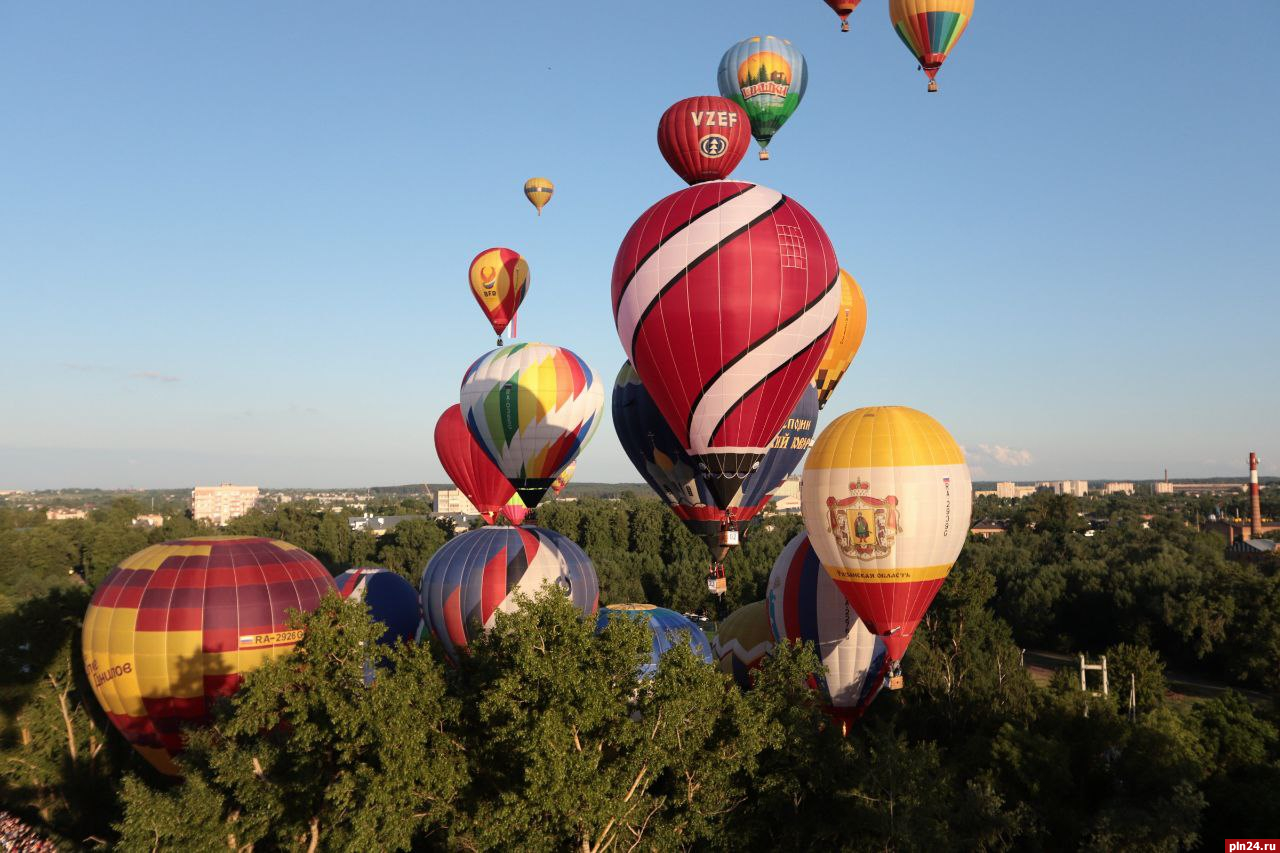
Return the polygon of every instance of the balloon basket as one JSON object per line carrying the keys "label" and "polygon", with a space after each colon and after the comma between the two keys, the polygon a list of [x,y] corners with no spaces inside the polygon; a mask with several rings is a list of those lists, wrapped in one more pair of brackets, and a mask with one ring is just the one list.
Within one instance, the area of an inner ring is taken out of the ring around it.
{"label": "balloon basket", "polygon": [[759,154],[759,159],[762,161],[766,161],[770,159],[769,154],[767,150],[761,150]]}
{"label": "balloon basket", "polygon": [[849,32],[850,29],[848,21],[843,21],[841,27],[841,32]]}
{"label": "balloon basket", "polygon": [[928,92],[933,93],[938,92],[938,85],[936,81],[930,80],[928,87]]}

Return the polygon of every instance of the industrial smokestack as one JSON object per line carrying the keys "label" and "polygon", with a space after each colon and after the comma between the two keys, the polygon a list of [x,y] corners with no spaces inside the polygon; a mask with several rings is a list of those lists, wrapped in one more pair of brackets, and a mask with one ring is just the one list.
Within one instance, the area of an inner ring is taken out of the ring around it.
{"label": "industrial smokestack", "polygon": [[1255,452],[1249,452],[1250,479],[1251,515],[1251,537],[1260,539],[1262,534],[1261,523],[1260,495],[1258,477],[1258,458]]}

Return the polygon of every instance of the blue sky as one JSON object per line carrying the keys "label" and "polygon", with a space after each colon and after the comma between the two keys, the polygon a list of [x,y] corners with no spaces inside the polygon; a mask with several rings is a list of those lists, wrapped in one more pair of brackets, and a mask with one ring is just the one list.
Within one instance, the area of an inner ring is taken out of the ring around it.
{"label": "blue sky", "polygon": [[[1280,5],[1270,0],[1188,5],[1175,15],[1159,2],[1089,5],[978,1],[974,21],[943,70],[935,96],[890,28],[883,0],[866,0],[846,35],[822,1],[484,4],[419,2],[6,4],[0,14],[0,488],[176,486],[231,480],[279,487],[442,481],[431,432],[467,366],[494,338],[466,287],[467,263],[480,248],[507,244],[529,257],[534,282],[520,317],[520,337],[572,347],[610,383],[623,359],[609,309],[613,254],[631,222],[653,202],[680,187],[653,143],[657,117],[675,99],[714,91],[716,63],[730,43],[762,32],[788,37],[807,55],[811,80],[804,102],[759,164],[751,153],[735,175],[789,193],[817,215],[869,299],[868,337],[822,420],[864,404],[901,403],[932,413],[966,446],[977,479],[1242,475],[1249,449],[1263,456],[1264,473],[1280,474],[1280,399],[1276,393],[1280,178],[1273,152],[1280,112],[1271,70],[1254,34],[1280,28]],[[606,421],[579,461],[581,480],[637,480]],[[552,177],[558,194],[538,219],[520,189],[532,174]]]}

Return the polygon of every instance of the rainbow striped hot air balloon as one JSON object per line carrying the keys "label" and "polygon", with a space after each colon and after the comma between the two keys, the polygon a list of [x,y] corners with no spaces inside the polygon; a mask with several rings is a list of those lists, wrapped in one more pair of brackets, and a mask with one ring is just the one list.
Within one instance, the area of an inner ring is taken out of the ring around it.
{"label": "rainbow striped hot air balloon", "polygon": [[721,671],[732,676],[741,689],[749,689],[752,685],[752,670],[758,669],[764,659],[773,649],[774,642],[766,601],[757,601],[739,608],[720,621],[712,645],[712,650]]}
{"label": "rainbow striped hot air balloon", "polygon": [[493,350],[476,361],[464,375],[460,393],[461,411],[472,435],[515,488],[526,506],[532,510],[566,467],[590,439],[598,425],[603,404],[603,388],[592,368],[569,349],[541,343],[520,343]]}
{"label": "rainbow striped hot air balloon", "polygon": [[918,410],[897,406],[866,407],[840,416],[819,435],[806,460],[801,488],[802,510],[812,546],[832,579],[870,630],[884,638],[897,687],[901,683],[897,667],[916,628],[961,551],[968,534],[972,502],[971,477],[959,445],[937,421]]}
{"label": "rainbow striped hot air balloon", "polygon": [[150,546],[123,560],[96,589],[86,612],[82,636],[83,659],[92,690],[116,728],[152,765],[165,774],[177,775],[180,771],[171,758],[183,749],[181,727],[207,725],[212,701],[236,692],[248,671],[289,653],[303,633],[287,626],[289,610],[314,611],[325,592],[337,589],[328,571],[312,555],[286,542],[261,537],[191,537]]}
{"label": "rainbow striped hot air balloon", "polygon": [[447,657],[454,662],[482,632],[491,628],[498,612],[511,612],[516,607],[512,597],[517,591],[533,597],[544,582],[560,586],[584,615],[594,616],[598,605],[598,580],[588,556],[574,543],[557,532],[535,527],[491,527],[468,531],[448,541],[430,558],[422,577],[420,595],[425,629],[439,640]]}
{"label": "rainbow striped hot air balloon", "polygon": [[973,17],[974,0],[889,0],[889,12],[891,21],[898,36],[916,58],[929,79],[928,92],[937,92],[936,74]]}

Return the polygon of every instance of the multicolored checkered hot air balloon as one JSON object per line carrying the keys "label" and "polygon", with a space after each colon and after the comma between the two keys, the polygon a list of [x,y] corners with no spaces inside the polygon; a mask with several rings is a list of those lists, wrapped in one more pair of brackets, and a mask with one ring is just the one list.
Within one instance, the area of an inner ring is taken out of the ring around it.
{"label": "multicolored checkered hot air balloon", "polygon": [[789,542],[775,562],[768,581],[766,602],[769,622],[775,640],[811,644],[827,672],[811,676],[811,683],[824,697],[830,713],[846,727],[860,717],[884,684],[889,665],[885,643],[868,630],[824,569],[810,543],[807,533],[802,531]]}
{"label": "multicolored checkered hot air balloon", "polygon": [[517,592],[533,597],[544,582],[560,586],[584,615],[594,616],[598,605],[598,580],[588,556],[574,543],[557,532],[535,527],[491,527],[468,531],[450,540],[435,553],[426,566],[421,583],[420,596],[425,628],[439,640],[447,657],[455,662],[473,641],[493,625],[497,613],[515,610],[513,594]]}
{"label": "multicolored checkered hot air balloon", "polygon": [[469,281],[474,297],[499,337],[497,345],[502,346],[501,336],[512,321],[528,290],[531,279],[527,262],[517,251],[506,248],[497,247],[484,250],[476,255],[469,267]]}
{"label": "multicolored checkered hot air balloon", "polygon": [[840,416],[819,435],[806,460],[801,488],[802,510],[812,546],[832,579],[869,629],[884,639],[892,668],[892,688],[902,684],[898,666],[915,630],[957,558],[967,538],[972,505],[971,479],[961,448],[938,422],[920,411],[900,406],[865,407]]}
{"label": "multicolored checkered hot air balloon", "polygon": [[613,423],[623,449],[644,480],[667,505],[688,530],[704,542],[713,560],[718,563],[724,560],[729,547],[722,543],[721,533],[753,518],[767,505],[771,496],[796,467],[811,443],[817,416],[817,394],[812,387],[804,389],[799,402],[772,441],[756,470],[747,476],[742,489],[727,509],[717,508],[711,488],[694,461],[682,447],[630,363],[626,361],[616,377],[612,398]]}
{"label": "multicolored checkered hot air balloon", "polygon": [[652,636],[650,659],[639,667],[638,678],[651,678],[657,673],[663,655],[680,644],[687,644],[696,656],[709,664],[714,662],[710,644],[705,635],[690,619],[676,612],[650,604],[615,604],[601,608],[597,617],[596,630],[603,631],[612,620],[627,619],[643,623]]}
{"label": "multicolored checkered hot air balloon", "polygon": [[769,160],[768,145],[773,137],[799,106],[807,86],[807,68],[804,56],[789,41],[770,35],[747,38],[730,47],[722,57],[717,74],[718,86],[721,95],[738,103],[748,116],[753,134],[760,148],[760,160]]}
{"label": "multicolored checkered hot air balloon", "polygon": [[390,645],[399,641],[410,642],[416,638],[421,619],[420,605],[417,592],[409,581],[392,571],[380,567],[349,569],[334,578],[340,595],[347,601],[361,603],[367,606],[373,619],[387,627],[379,641],[384,644]]}
{"label": "multicolored checkered hot air balloon", "polygon": [[779,432],[811,380],[827,347],[840,304],[839,269],[831,243],[819,223],[797,202],[769,188],[744,182],[722,181],[695,185],[672,194],[651,207],[631,228],[618,251],[612,277],[613,312],[622,348],[683,449],[694,459],[712,491],[715,505],[726,510]]}
{"label": "multicolored checkered hot air balloon", "polygon": [[867,322],[867,310],[865,298],[859,285],[849,273],[842,269],[840,275],[841,302],[831,339],[814,376],[814,383],[818,391],[818,408],[823,407],[848,369],[857,353],[864,336]]}
{"label": "multicolored checkered hot air balloon", "polygon": [[891,21],[898,36],[916,58],[929,79],[928,92],[937,92],[936,74],[973,17],[974,0],[890,0],[888,9]]}
{"label": "multicolored checkered hot air balloon", "polygon": [[712,650],[721,671],[732,676],[741,689],[749,689],[752,685],[752,671],[759,668],[765,658],[773,650],[774,640],[765,601],[757,601],[739,608],[720,621],[712,645]]}
{"label": "multicolored checkered hot air balloon", "polygon": [[861,0],[825,0],[826,4],[838,15],[841,21],[841,32],[849,32],[849,24],[848,19],[850,15],[858,6]]}
{"label": "multicolored checkered hot air balloon", "polygon": [[569,349],[541,343],[521,343],[496,349],[478,359],[467,371],[462,381],[460,396],[461,411],[472,435],[519,493],[526,507],[533,509],[568,464],[573,461],[597,429],[603,404],[603,387],[591,367]]}
{"label": "multicolored checkered hot air balloon", "polygon": [[183,749],[181,727],[207,724],[212,701],[236,692],[245,674],[265,662],[287,655],[303,634],[287,626],[289,610],[314,611],[325,593],[336,589],[333,579],[317,558],[286,542],[261,537],[192,537],[151,546],[123,560],[96,589],[86,613],[82,637],[83,658],[92,690],[116,728],[158,771],[176,776],[180,771],[171,758]]}

